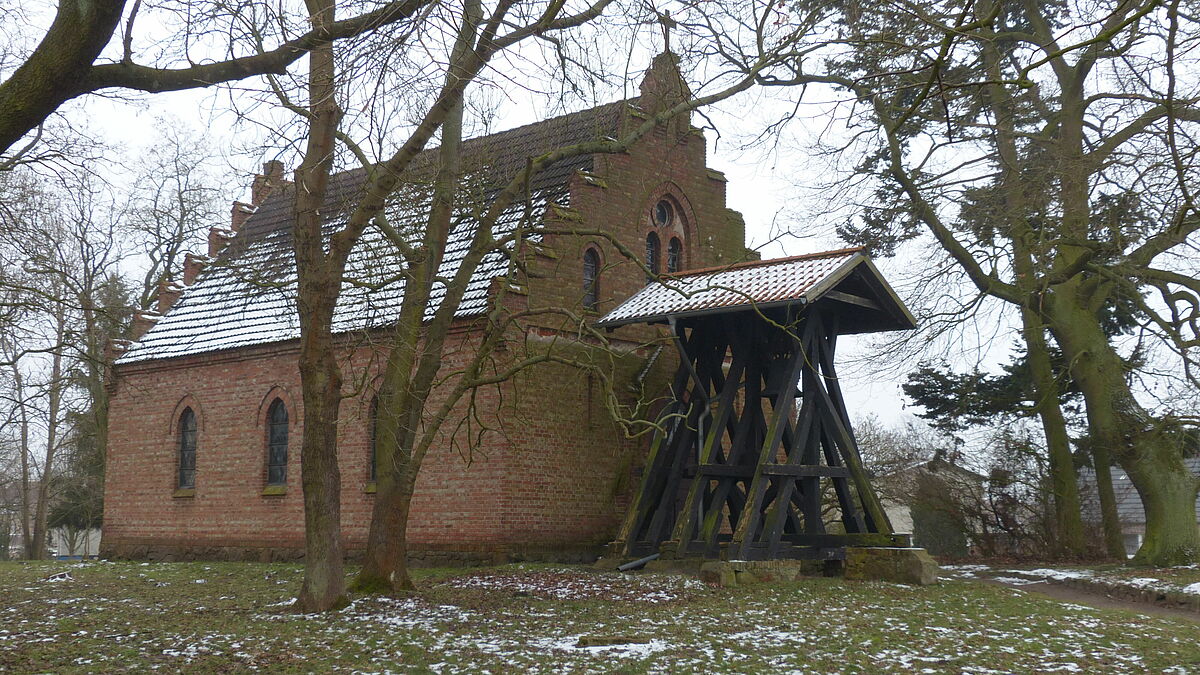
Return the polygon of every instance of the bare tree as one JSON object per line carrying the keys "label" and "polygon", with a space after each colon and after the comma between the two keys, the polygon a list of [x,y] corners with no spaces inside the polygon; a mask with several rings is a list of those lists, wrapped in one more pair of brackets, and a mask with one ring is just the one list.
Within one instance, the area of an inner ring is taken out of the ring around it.
{"label": "bare tree", "polygon": [[145,256],[138,305],[145,310],[153,308],[161,284],[180,279],[186,252],[202,241],[212,223],[220,220],[222,203],[226,201],[212,170],[214,152],[199,133],[189,129],[177,120],[164,120],[162,138],[150,146],[136,160],[135,168],[137,175],[123,221],[140,253]]}
{"label": "bare tree", "polygon": [[[293,3],[283,3],[274,9],[262,5],[180,0],[149,4],[119,0],[58,0],[55,15],[40,42],[26,51],[13,50],[2,55],[12,69],[0,84],[0,169],[11,168],[38,146],[45,121],[66,102],[84,95],[114,88],[152,93],[201,88],[270,73],[280,74],[315,47],[362,35],[379,27],[407,19],[427,3],[423,0],[401,0],[371,4],[367,10],[347,19],[303,29],[308,14]],[[139,63],[134,60],[141,50],[155,54],[148,63]],[[113,54],[110,59],[102,58],[106,50]],[[211,39],[225,36],[214,45]]]}
{"label": "bare tree", "polygon": [[27,557],[40,558],[46,552],[48,514],[56,495],[59,456],[72,433],[71,417],[91,416],[90,432],[99,448],[106,442],[107,395],[103,386],[103,349],[108,336],[101,331],[107,309],[100,305],[103,286],[110,283],[120,256],[110,201],[86,174],[59,189],[32,178],[14,182],[14,173],[4,175],[10,206],[26,202],[26,206],[8,209],[0,233],[0,250],[13,270],[0,283],[0,294],[19,314],[0,340],[0,362],[4,363],[9,375],[3,398],[17,430],[21,466],[22,524]]}
{"label": "bare tree", "polygon": [[[989,2],[964,7],[952,4],[856,6],[836,29],[841,46],[829,79],[855,96],[854,123],[864,125],[849,146],[863,153],[859,172],[879,179],[866,216],[843,232],[851,238],[880,247],[926,235],[941,247],[980,294],[1010,304],[1021,312],[1023,334],[1046,402],[1052,390],[1044,359],[1048,334],[1063,351],[1085,400],[1096,467],[1103,472],[1114,459],[1129,473],[1147,508],[1147,536],[1136,561],[1164,565],[1195,560],[1200,544],[1194,509],[1199,482],[1182,463],[1181,425],[1195,422],[1193,412],[1165,406],[1152,412],[1139,398],[1129,374],[1149,348],[1192,381],[1199,336],[1195,322],[1200,305],[1193,254],[1200,222],[1194,201],[1200,92],[1193,56],[1200,27],[1178,2],[1079,3]],[[1054,463],[1061,468],[1067,459],[1053,419],[1043,415]],[[1059,470],[1055,488],[1065,496],[1075,492]]]}

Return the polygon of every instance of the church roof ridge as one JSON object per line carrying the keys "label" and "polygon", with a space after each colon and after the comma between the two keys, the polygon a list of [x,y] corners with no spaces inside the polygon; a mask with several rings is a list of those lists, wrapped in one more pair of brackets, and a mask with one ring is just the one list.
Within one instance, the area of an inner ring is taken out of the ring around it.
{"label": "church roof ridge", "polygon": [[[300,337],[295,308],[296,279],[289,224],[294,220],[294,185],[282,185],[268,196],[245,222],[219,257],[156,324],[143,335],[117,361],[122,364],[186,356],[291,340]],[[474,224],[472,208],[489,201],[533,157],[553,149],[619,134],[628,100],[620,100],[464,141],[464,169],[478,178],[470,203],[459,204],[461,215],[447,241],[439,276],[452,277],[466,254]],[[396,257],[387,255],[382,235],[370,228],[355,249],[346,267],[351,282],[344,284],[334,319],[335,334],[385,326],[395,320],[404,294],[402,282],[397,281]],[[397,229],[423,228],[428,202],[428,181],[436,163],[436,147],[420,152],[400,178],[409,184],[390,199],[387,211]],[[529,190],[535,212],[550,202],[567,199],[570,178],[579,170],[593,168],[593,155],[587,154],[560,161],[535,175]],[[358,168],[331,175],[325,207],[325,228],[332,229],[344,221],[365,186],[366,169]],[[464,318],[485,312],[490,281],[509,270],[500,254],[494,253],[474,272],[456,315]],[[514,203],[497,222],[497,228],[513,227],[525,214],[526,202]],[[429,301],[427,317],[439,307],[445,287],[438,286]]]}
{"label": "church roof ridge", "polygon": [[671,278],[680,278],[754,267],[779,265],[799,261],[841,256],[866,251],[865,247],[849,247],[835,250],[815,252],[762,260],[751,260],[721,265],[681,270],[679,272],[662,275]]}

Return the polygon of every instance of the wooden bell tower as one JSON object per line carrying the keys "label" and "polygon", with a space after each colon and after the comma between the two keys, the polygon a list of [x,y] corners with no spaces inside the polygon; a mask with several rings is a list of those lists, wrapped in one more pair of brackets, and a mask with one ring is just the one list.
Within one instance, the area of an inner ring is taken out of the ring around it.
{"label": "wooden bell tower", "polygon": [[631,323],[666,323],[681,360],[651,445],[642,481],[611,550],[614,555],[639,557],[659,553],[665,556],[757,560],[782,558],[829,560],[844,558],[846,546],[911,546],[909,535],[895,534],[864,470],[836,374],[834,360],[838,335],[913,328],[914,320],[863,253],[849,250],[684,273],[650,285],[605,317],[600,324],[611,327]]}

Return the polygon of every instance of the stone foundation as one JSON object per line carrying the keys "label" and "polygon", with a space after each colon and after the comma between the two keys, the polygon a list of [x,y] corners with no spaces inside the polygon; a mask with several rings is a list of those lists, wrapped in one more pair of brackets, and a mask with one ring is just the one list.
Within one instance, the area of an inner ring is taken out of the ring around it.
{"label": "stone foundation", "polygon": [[767,561],[708,561],[699,566],[699,578],[704,582],[725,587],[733,587],[759,583],[768,583],[782,581],[794,581],[804,577],[825,576],[830,567],[825,561],[795,560],[771,560]]}
{"label": "stone foundation", "polygon": [[[409,545],[409,564],[414,567],[451,567],[493,565],[520,562],[589,563],[595,560],[601,549],[600,545],[559,546],[515,545],[511,546],[462,548]],[[167,562],[200,561],[288,562],[304,560],[303,548],[280,546],[218,546],[175,544],[149,542],[123,544],[102,547],[99,557],[109,560],[129,560]],[[363,552],[360,548],[347,550],[346,559],[353,562],[360,560]]]}
{"label": "stone foundation", "polygon": [[[803,577],[823,576],[828,577],[844,576],[846,580],[876,580],[923,586],[936,583],[938,566],[924,549],[888,547],[846,547],[845,560],[800,560],[730,561],[708,560],[699,558],[657,559],[646,564],[645,571],[685,574],[699,577],[702,581],[724,587],[744,586],[749,584],[796,580]],[[632,560],[607,557],[596,562],[597,569],[614,569],[620,564]]]}
{"label": "stone foundation", "polygon": [[854,547],[847,547],[846,552],[844,577],[848,580],[880,580],[922,586],[936,584],[938,568],[937,564],[925,549],[915,548]]}

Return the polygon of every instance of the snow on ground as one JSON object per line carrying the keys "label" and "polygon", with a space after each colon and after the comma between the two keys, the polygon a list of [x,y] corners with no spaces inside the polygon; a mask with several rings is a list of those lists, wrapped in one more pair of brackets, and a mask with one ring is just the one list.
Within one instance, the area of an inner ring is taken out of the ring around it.
{"label": "snow on ground", "polygon": [[442,583],[453,588],[487,590],[521,594],[544,599],[581,600],[601,598],[609,600],[641,602],[655,604],[679,600],[688,596],[689,592],[704,588],[704,584],[693,578],[665,575],[628,575],[613,573],[580,574],[578,570],[560,569],[532,571],[487,571],[452,578]]}
{"label": "snow on ground", "polygon": [[[129,599],[86,594],[75,584],[57,584],[54,598],[22,599],[19,606],[0,607],[0,653],[39,641],[97,640],[108,646],[83,655],[72,668],[100,672],[116,669],[132,655],[149,669],[204,671],[220,663],[235,670],[312,670],[305,665],[313,652],[335,644],[356,654],[355,672],[412,672],[414,663],[424,672],[704,672],[716,665],[731,672],[816,672],[809,666],[869,662],[886,665],[890,672],[990,674],[1028,670],[1035,663],[1039,672],[1093,672],[1098,663],[1108,672],[1146,671],[1145,640],[1178,651],[1178,636],[1140,620],[1114,631],[1114,618],[1078,605],[1056,605],[1061,611],[1023,617],[996,597],[1024,598],[1024,591],[967,584],[922,589],[872,582],[841,584],[825,580],[729,592],[683,577],[649,574],[629,575],[537,566],[477,570],[432,584],[427,594],[403,598],[359,598],[343,611],[324,615],[299,615],[286,612],[290,594],[273,583],[288,575],[274,570],[256,576],[269,590],[251,604],[212,610],[215,623],[172,624],[168,613],[152,632],[130,624],[103,624],[95,612],[111,613]],[[164,566],[128,567],[128,578],[140,587],[155,589],[138,601],[138,612],[158,611],[158,598],[192,597],[206,588]],[[64,618],[71,621],[92,614],[101,627],[88,635],[61,632]],[[949,567],[952,577],[987,577],[992,568],[976,565]],[[582,638],[629,637],[630,643],[578,647]],[[218,606],[234,596],[204,595],[204,604]],[[236,629],[220,618],[232,609],[239,624]],[[20,609],[33,603],[39,608],[37,617]],[[223,577],[206,574],[210,587]],[[76,584],[91,583],[82,572]]]}
{"label": "snow on ground", "polygon": [[579,647],[578,642],[584,635],[570,635],[559,638],[542,638],[531,640],[528,645],[536,649],[542,650],[597,654],[604,654],[608,656],[631,657],[641,658],[672,648],[671,644],[663,640],[653,639],[642,642],[635,642],[620,644]]}
{"label": "snow on ground", "polygon": [[1002,576],[996,576],[991,578],[993,580],[1010,585],[1019,586],[1040,583],[1039,581],[1025,578]]}
{"label": "snow on ground", "polygon": [[1063,569],[1040,568],[1031,570],[1005,570],[1010,574],[1022,574],[1055,581],[1064,581],[1070,579],[1090,578],[1094,576],[1094,571],[1085,569]]}
{"label": "snow on ground", "polygon": [[[984,565],[946,565],[941,567],[944,578],[975,579],[988,579],[1015,586],[1026,585],[1045,581],[1058,582],[1073,580],[1091,580],[1109,585],[1116,584],[1129,589],[1151,591],[1158,593],[1178,593],[1200,597],[1200,582],[1187,584],[1172,581],[1169,573],[1186,569],[1195,569],[1197,565],[1190,565],[1163,569],[1159,576],[1128,577],[1100,570],[1072,568],[1000,569]],[[1153,574],[1154,570],[1147,569],[1142,574]]]}
{"label": "snow on ground", "polygon": [[945,576],[961,578],[976,578],[980,573],[989,572],[992,568],[987,565],[977,564],[964,564],[960,565],[942,565],[938,567]]}

